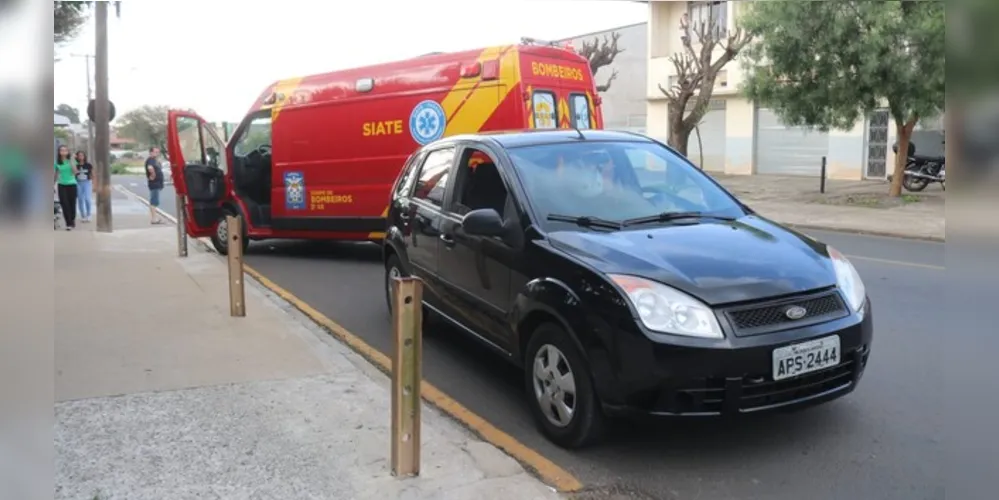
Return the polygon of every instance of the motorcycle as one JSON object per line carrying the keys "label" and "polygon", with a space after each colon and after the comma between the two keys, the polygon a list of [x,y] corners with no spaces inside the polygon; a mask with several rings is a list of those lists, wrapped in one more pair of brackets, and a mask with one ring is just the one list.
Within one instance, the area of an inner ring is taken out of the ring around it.
{"label": "motorcycle", "polygon": [[[908,149],[907,160],[902,184],[907,191],[914,192],[923,191],[930,183],[939,182],[945,191],[945,157],[939,156],[924,156],[915,154],[915,145],[910,142]],[[896,143],[892,148],[896,155],[899,151]],[[892,181],[892,176],[888,175],[888,181]]]}

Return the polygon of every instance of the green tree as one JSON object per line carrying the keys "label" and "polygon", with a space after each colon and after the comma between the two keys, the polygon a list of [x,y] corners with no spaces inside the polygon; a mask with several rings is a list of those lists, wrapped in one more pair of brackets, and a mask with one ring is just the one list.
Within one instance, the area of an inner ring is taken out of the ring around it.
{"label": "green tree", "polygon": [[86,2],[68,1],[56,1],[54,4],[54,42],[57,44],[63,44],[73,39],[78,34],[79,30],[88,18],[90,5]]}
{"label": "green tree", "polygon": [[939,116],[945,103],[945,23],[943,3],[934,1],[883,1],[849,0],[817,2],[794,0],[774,2],[752,2],[741,19],[744,28],[758,34],[758,38],[744,53],[745,78],[743,91],[751,99],[774,110],[788,125],[802,125],[825,131],[832,129],[851,129],[860,118],[879,108],[887,107],[895,124],[900,152],[894,166],[889,196],[900,196],[906,155],[912,132],[920,118]]}
{"label": "green tree", "polygon": [[59,140],[58,142],[62,145],[70,146],[71,136],[69,130],[61,127],[54,127],[54,137]]}
{"label": "green tree", "polygon": [[76,124],[80,124],[80,118],[79,111],[75,108],[67,104],[60,104],[55,108],[54,112],[63,116],[67,117],[71,123]]}
{"label": "green tree", "polygon": [[133,139],[145,148],[155,146],[165,150],[167,137],[167,113],[169,108],[165,106],[156,106],[146,105],[129,111],[116,119],[116,128],[119,135]]}
{"label": "green tree", "polygon": [[[74,39],[78,34],[80,29],[87,20],[94,2],[90,1],[70,1],[56,0],[53,5],[54,13],[53,34],[53,38],[56,45],[62,45]],[[113,4],[117,16],[120,17],[120,1],[114,1]]]}

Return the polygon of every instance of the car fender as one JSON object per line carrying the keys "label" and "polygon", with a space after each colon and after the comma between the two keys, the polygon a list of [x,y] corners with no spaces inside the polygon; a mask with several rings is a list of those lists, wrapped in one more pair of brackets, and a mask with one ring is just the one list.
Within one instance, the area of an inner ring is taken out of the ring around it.
{"label": "car fender", "polygon": [[564,282],[551,277],[532,280],[517,294],[511,313],[512,329],[517,335],[515,346],[517,350],[513,357],[518,365],[526,364],[525,351],[529,337],[523,335],[535,326],[535,313],[540,312],[556,321],[566,332],[587,364],[598,394],[602,400],[613,393],[616,374],[613,352],[616,348],[613,338],[613,320],[595,313],[591,308],[594,304],[593,300],[585,301]]}
{"label": "car fender", "polygon": [[399,257],[401,264],[404,268],[403,271],[411,274],[408,263],[409,262],[405,242],[405,237],[401,230],[395,226],[390,226],[387,230],[382,246],[382,260],[383,264],[388,261],[389,255],[393,253]]}
{"label": "car fender", "polygon": [[518,359],[523,359],[523,349],[526,345],[526,339],[521,338],[522,325],[535,313],[540,312],[556,320],[565,330],[587,362],[592,364],[594,356],[601,352],[605,352],[610,347],[597,331],[591,321],[593,312],[585,309],[583,299],[566,283],[556,278],[545,277],[529,281],[516,296],[511,313],[513,331],[517,332]]}
{"label": "car fender", "polygon": [[582,354],[586,356],[587,352],[579,338],[578,327],[570,318],[577,317],[582,314],[580,307],[581,301],[578,295],[565,283],[555,278],[546,277],[532,280],[525,285],[515,298],[512,311],[512,329],[518,333],[517,345],[520,347],[516,357],[523,359],[523,347],[527,342],[521,342],[520,325],[534,313],[542,312],[556,320],[566,331]]}

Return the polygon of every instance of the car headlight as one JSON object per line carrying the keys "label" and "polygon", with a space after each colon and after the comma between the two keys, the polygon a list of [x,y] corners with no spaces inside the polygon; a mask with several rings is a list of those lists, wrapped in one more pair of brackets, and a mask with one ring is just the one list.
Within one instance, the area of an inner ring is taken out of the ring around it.
{"label": "car headlight", "polygon": [[716,339],[724,338],[721,328],[711,308],[694,298],[669,286],[645,279],[627,275],[609,275],[610,279],[624,291],[637,312],[642,323],[650,330],[657,332],[683,336]]}
{"label": "car headlight", "polygon": [[866,297],[866,290],[861,278],[855,268],[844,255],[832,247],[827,247],[829,255],[832,260],[836,276],[837,285],[843,293],[850,306],[852,311],[859,311],[864,305]]}

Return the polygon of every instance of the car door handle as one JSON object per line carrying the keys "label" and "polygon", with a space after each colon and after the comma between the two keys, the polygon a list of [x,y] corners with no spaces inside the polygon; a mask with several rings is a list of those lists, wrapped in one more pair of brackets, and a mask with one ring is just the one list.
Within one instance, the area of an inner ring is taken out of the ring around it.
{"label": "car door handle", "polygon": [[440,234],[439,238],[448,248],[452,247],[455,243],[455,241],[451,235],[444,234]]}

